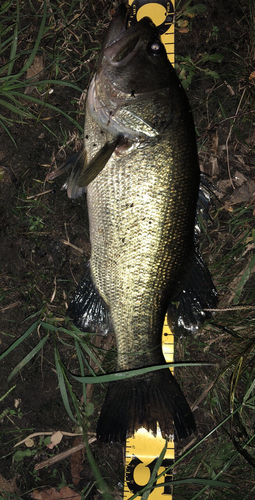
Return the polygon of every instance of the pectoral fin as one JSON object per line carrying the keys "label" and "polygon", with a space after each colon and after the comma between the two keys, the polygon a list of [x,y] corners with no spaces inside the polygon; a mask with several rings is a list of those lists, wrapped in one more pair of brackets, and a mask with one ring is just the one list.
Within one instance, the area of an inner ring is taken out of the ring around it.
{"label": "pectoral fin", "polygon": [[73,155],[64,162],[59,168],[52,172],[47,174],[46,180],[50,182],[70,169],[72,170],[70,176],[64,184],[62,189],[67,189],[67,193],[69,198],[73,198],[73,199],[77,198],[82,195],[82,193],[86,191],[85,188],[80,188],[77,183],[78,183],[78,179],[80,175],[84,168],[84,164],[86,164],[86,152],[87,151],[83,150]]}
{"label": "pectoral fin", "polygon": [[97,175],[101,172],[113,153],[118,144],[120,140],[120,136],[114,139],[114,140],[106,142],[105,144],[97,153],[88,164],[84,166],[83,172],[80,175],[77,184],[79,188],[85,187],[95,179]]}

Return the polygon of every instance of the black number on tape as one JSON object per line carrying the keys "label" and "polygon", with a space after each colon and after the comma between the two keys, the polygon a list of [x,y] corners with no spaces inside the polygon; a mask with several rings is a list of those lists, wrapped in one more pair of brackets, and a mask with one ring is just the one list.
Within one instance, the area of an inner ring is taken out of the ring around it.
{"label": "black number on tape", "polygon": [[157,0],[159,1],[151,0],[134,0],[131,6],[131,11],[129,21],[129,26],[130,26],[136,23],[137,21],[136,17],[138,12],[141,7],[147,4],[151,3],[158,4],[166,9],[165,18],[164,22],[158,26],[157,25],[157,29],[160,35],[164,34],[169,28],[172,23],[173,23],[174,17],[174,9],[173,4],[171,1],[163,0]]}
{"label": "black number on tape", "polygon": [[[145,485],[141,485],[137,484],[134,478],[135,470],[137,466],[143,463],[139,458],[134,455],[131,461],[128,465],[126,469],[126,482],[128,487],[130,491],[134,494],[138,493]],[[166,472],[164,476],[164,482],[162,482],[162,486],[164,486],[164,490],[163,495],[171,495],[171,487],[169,484],[165,484],[172,480],[172,475],[170,472]],[[161,467],[168,468],[175,462],[171,459],[164,459],[162,462]],[[150,471],[150,477],[157,461],[157,457],[153,461],[146,465]],[[152,487],[151,492],[155,489]],[[149,478],[148,483],[150,479]]]}

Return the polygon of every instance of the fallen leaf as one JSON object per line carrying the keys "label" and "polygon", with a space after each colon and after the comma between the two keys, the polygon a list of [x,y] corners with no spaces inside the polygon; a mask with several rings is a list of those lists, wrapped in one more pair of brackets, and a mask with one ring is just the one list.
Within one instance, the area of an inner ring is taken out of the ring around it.
{"label": "fallen leaf", "polygon": [[45,490],[40,491],[38,490],[34,490],[31,495],[31,497],[35,500],[66,500],[64,499],[73,500],[81,500],[81,496],[77,493],[70,489],[69,487],[65,486],[58,491],[54,488],[52,488]]}
{"label": "fallen leaf", "polygon": [[240,188],[235,189],[227,202],[230,206],[231,205],[242,203],[246,203],[245,204],[249,203],[252,198],[254,197],[255,193],[255,181],[250,181],[243,184],[239,187]]}
{"label": "fallen leaf", "polygon": [[[84,449],[82,449],[73,454],[71,458],[71,463],[70,463],[72,482],[75,487],[79,484],[79,483],[81,479],[81,473],[84,467],[83,460],[84,462]],[[82,442],[82,437],[77,437],[74,441],[73,445],[75,446],[78,444]]]}
{"label": "fallen leaf", "polygon": [[217,157],[213,157],[213,155],[210,159],[211,163],[211,176],[212,178],[216,178],[219,174],[219,168],[218,161]]}
{"label": "fallen leaf", "polygon": [[246,181],[247,181],[247,179],[241,172],[237,171],[236,171],[234,175],[234,179],[235,185],[236,183],[239,187],[240,186]]}
{"label": "fallen leaf", "polygon": [[[35,56],[33,62],[29,68],[28,68],[26,76],[27,79],[31,79],[32,83],[38,81],[40,77],[40,73],[44,70],[44,60],[43,56]],[[33,90],[34,86],[27,86],[24,92],[24,94],[31,94]]]}
{"label": "fallen leaf", "polygon": [[217,182],[217,186],[218,190],[217,195],[219,198],[219,199],[223,198],[226,194],[228,190],[231,186],[231,182],[229,179],[225,179]]}
{"label": "fallen leaf", "polygon": [[47,446],[47,448],[52,449],[58,444],[60,443],[63,437],[63,435],[60,431],[56,431],[51,437],[51,441]]}
{"label": "fallen leaf", "polygon": [[25,445],[26,446],[29,448],[34,446],[34,440],[30,438],[28,438],[27,440],[26,438]]}
{"label": "fallen leaf", "polygon": [[211,150],[215,153],[213,154],[218,154],[218,145],[219,141],[218,134],[217,130],[216,130],[214,135],[212,136],[211,145]]}
{"label": "fallen leaf", "polygon": [[178,28],[182,28],[180,29],[188,27],[188,23],[189,24],[187,20],[179,20],[177,23]]}
{"label": "fallen leaf", "polygon": [[18,491],[15,478],[13,478],[9,480],[6,480],[0,473],[0,492],[5,492],[14,493]]}

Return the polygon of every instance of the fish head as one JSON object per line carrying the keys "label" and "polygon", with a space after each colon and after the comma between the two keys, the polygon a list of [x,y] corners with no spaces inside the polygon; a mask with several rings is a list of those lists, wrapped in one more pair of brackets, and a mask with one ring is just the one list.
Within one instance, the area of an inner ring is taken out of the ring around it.
{"label": "fish head", "polygon": [[[103,129],[109,131],[112,135],[121,134],[130,139],[138,139],[157,136],[160,131],[153,121],[153,116],[157,116],[157,108],[169,107],[166,95],[171,85],[171,79],[178,79],[168,59],[164,46],[161,41],[155,25],[148,16],[143,18],[133,26],[128,27],[128,9],[125,4],[121,4],[109,26],[99,59],[97,71],[91,83],[88,95],[88,104],[91,115]],[[166,122],[170,117],[166,116]]]}
{"label": "fish head", "polygon": [[[98,72],[102,78],[106,77],[112,81],[116,87],[128,94],[132,94],[147,92],[155,90],[167,84],[166,68],[170,68],[164,46],[161,41],[155,25],[149,17],[145,17],[130,28],[127,27],[128,17],[128,12],[122,3],[110,25],[103,48],[98,68]],[[151,77],[147,80],[147,76]]]}

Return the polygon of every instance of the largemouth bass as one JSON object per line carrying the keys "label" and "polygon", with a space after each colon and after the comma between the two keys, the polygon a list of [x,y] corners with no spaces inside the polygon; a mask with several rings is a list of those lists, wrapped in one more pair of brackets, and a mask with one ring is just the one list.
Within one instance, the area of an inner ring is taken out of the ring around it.
{"label": "largemouth bass", "polygon": [[[84,331],[99,332],[114,331],[117,345],[117,372],[165,364],[161,346],[161,336],[164,317],[169,309],[169,322],[183,320],[178,311],[183,309],[193,329],[204,319],[204,307],[216,307],[216,294],[209,273],[194,243],[194,233],[200,178],[194,124],[187,97],[173,68],[168,60],[155,26],[149,18],[145,18],[126,30],[127,6],[122,4],[110,24],[98,63],[98,68],[88,88],[84,136],[85,146],[83,151],[48,178],[54,178],[73,163],[72,173],[67,183],[68,196],[77,198],[86,188],[90,228],[91,254],[88,268],[70,304],[68,313],[78,327]],[[174,434],[177,439],[185,437],[195,430],[194,417],[179,385],[169,368],[110,383],[97,428],[98,438],[103,441],[124,440],[142,426],[155,433],[158,423],[164,438]]]}

